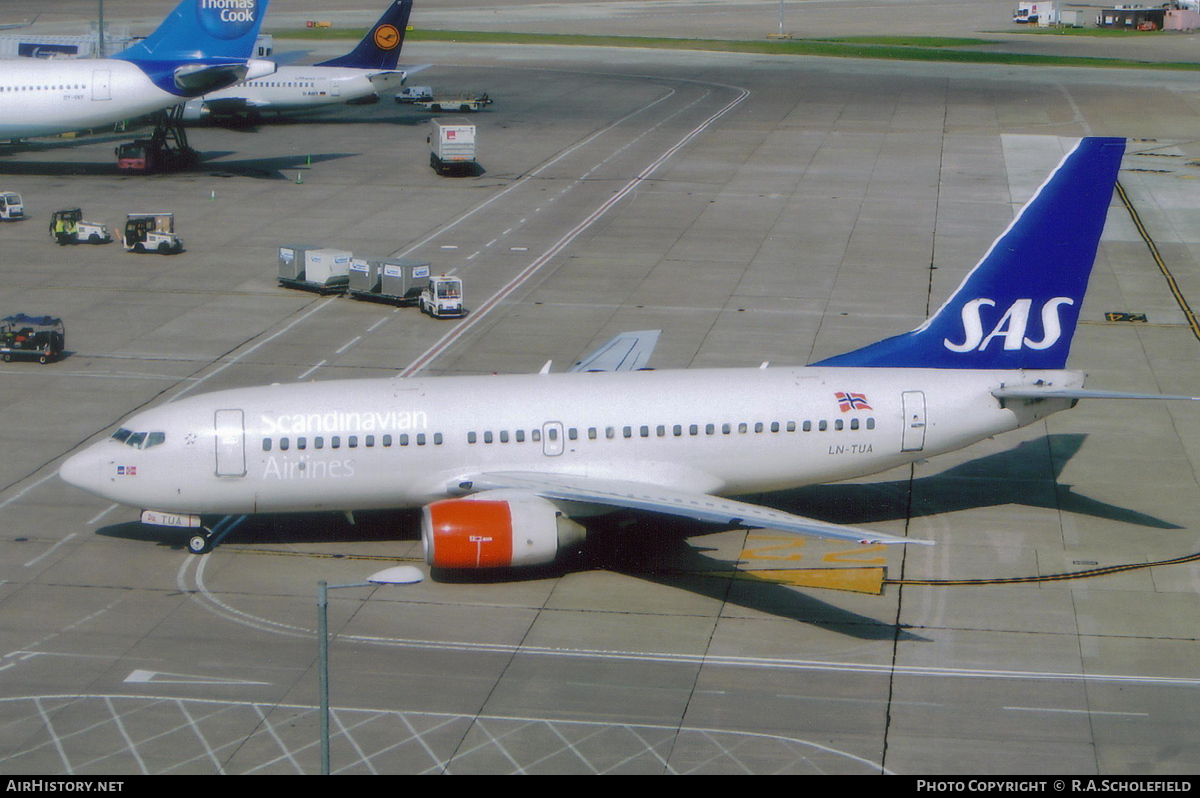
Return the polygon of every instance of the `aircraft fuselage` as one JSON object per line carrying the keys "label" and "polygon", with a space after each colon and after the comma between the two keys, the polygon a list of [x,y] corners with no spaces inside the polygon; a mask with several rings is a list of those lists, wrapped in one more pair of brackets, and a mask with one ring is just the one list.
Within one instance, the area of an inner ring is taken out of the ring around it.
{"label": "aircraft fuselage", "polygon": [[68,461],[61,472],[68,481],[123,504],[176,513],[237,513],[371,509],[419,506],[455,493],[455,486],[481,473],[516,471],[633,481],[727,495],[776,490],[873,474],[1023,426],[1073,404],[1063,399],[1000,402],[990,391],[1043,381],[1067,388],[1083,385],[1079,372],[966,371],[910,369],[768,368],[455,377],[335,381],[226,390],[171,403],[128,419],[117,437],[98,443]]}

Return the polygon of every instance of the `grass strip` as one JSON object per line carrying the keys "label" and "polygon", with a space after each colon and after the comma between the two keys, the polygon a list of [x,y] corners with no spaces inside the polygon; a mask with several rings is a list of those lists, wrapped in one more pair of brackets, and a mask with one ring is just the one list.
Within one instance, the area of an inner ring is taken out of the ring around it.
{"label": "grass strip", "polygon": [[[955,63],[1200,71],[1200,62],[1152,62],[1111,58],[1010,53],[996,50],[1003,43],[981,39],[936,37],[850,37],[839,39],[743,40],[687,39],[652,37],[434,30],[412,30],[405,35],[409,41],[436,42],[612,47],[710,51],[772,55],[791,55]],[[365,35],[366,29],[306,28],[272,32],[281,39],[326,40],[358,40]],[[956,49],[964,47],[976,47],[989,49]]]}

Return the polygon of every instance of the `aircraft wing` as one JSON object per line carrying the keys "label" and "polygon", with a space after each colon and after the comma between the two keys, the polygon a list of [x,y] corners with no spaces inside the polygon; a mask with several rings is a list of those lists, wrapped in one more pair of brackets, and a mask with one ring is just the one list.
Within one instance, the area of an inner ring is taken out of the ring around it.
{"label": "aircraft wing", "polygon": [[0,24],[0,30],[7,30],[28,27],[32,26],[40,16],[39,12],[32,20],[20,23],[12,23]]}
{"label": "aircraft wing", "polygon": [[566,371],[573,372],[631,371],[645,368],[657,344],[661,330],[647,330],[621,333],[573,365]]}
{"label": "aircraft wing", "polygon": [[547,499],[592,504],[672,515],[709,523],[776,530],[820,538],[864,544],[909,544],[932,545],[933,541],[897,537],[859,528],[828,523],[736,500],[643,483],[569,475],[544,474],[524,472],[498,472],[481,474],[460,484],[472,491],[503,489],[525,490]]}

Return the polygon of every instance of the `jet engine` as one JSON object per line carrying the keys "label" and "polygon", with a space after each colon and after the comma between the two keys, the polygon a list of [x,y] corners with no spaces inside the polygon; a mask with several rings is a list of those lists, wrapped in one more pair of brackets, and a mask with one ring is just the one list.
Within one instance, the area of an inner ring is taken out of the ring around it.
{"label": "jet engine", "polygon": [[422,515],[422,541],[426,563],[437,568],[477,569],[540,565],[552,562],[561,550],[582,543],[586,534],[584,528],[569,518],[554,504],[540,497],[520,491],[494,490],[459,499],[440,500],[424,507]]}
{"label": "jet engine", "polygon": [[187,101],[184,105],[182,116],[183,121],[200,121],[206,119],[210,114],[210,110],[202,98],[194,98]]}

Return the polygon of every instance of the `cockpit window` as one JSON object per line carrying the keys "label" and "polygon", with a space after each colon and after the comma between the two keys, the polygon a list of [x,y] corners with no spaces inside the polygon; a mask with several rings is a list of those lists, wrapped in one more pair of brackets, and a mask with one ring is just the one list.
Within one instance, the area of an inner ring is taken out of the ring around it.
{"label": "cockpit window", "polygon": [[131,447],[141,449],[147,449],[165,443],[166,436],[164,432],[134,432],[125,428],[120,428],[111,435],[111,439]]}

